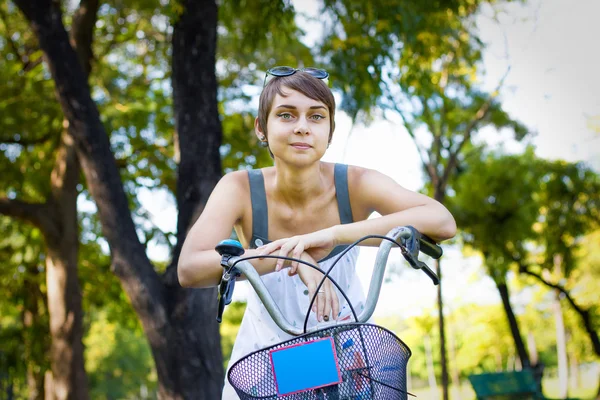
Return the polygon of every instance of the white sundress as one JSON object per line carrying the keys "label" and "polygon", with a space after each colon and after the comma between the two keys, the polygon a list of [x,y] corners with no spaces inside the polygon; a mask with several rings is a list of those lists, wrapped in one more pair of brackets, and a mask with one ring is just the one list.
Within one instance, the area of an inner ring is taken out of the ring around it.
{"label": "white sundress", "polygon": [[[227,372],[235,362],[250,353],[293,338],[278,327],[269,314],[255,292],[252,289],[247,302],[247,307],[234,345],[228,367]],[[297,275],[292,277],[288,276],[287,268],[278,272],[274,272],[261,277],[286,319],[295,327],[302,327],[310,301],[307,288]],[[364,295],[361,283],[355,271],[355,266],[359,250],[356,246],[349,251],[338,261],[331,274],[332,278],[340,285],[350,300],[357,314],[364,309]],[[340,313],[338,317],[338,322],[350,322],[354,321],[351,311],[346,301],[337,290],[340,307]],[[235,400],[239,398],[227,379],[226,375],[222,400]],[[324,326],[331,325],[332,321],[318,323],[315,314],[311,312],[308,323],[308,327],[319,325]],[[320,267],[327,271],[338,257],[332,257],[321,262]]]}

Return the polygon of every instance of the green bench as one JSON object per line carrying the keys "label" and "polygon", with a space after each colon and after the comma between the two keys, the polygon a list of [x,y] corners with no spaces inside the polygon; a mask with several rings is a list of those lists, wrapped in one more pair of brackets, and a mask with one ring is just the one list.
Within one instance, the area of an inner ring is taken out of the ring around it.
{"label": "green bench", "polygon": [[[543,395],[540,388],[537,383],[532,369],[525,369],[520,371],[513,371],[493,373],[486,373],[468,376],[468,378],[475,392],[477,400],[550,400]],[[566,400],[578,400],[573,398],[563,399]]]}
{"label": "green bench", "polygon": [[486,373],[468,376],[468,378],[474,390],[478,400],[514,399],[525,400],[541,400],[545,399],[538,386],[531,369],[526,369],[519,371],[513,371],[493,373]]}

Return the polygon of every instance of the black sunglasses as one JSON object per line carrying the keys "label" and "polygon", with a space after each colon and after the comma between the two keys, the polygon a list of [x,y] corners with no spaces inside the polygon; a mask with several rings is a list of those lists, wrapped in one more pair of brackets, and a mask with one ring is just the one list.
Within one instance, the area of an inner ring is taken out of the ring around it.
{"label": "black sunglasses", "polygon": [[311,67],[303,68],[299,68],[299,69],[287,66],[277,66],[267,70],[264,81],[263,88],[266,84],[268,75],[279,77],[289,76],[299,71],[305,72],[316,78],[321,79],[326,79],[329,77],[329,73],[325,70]]}

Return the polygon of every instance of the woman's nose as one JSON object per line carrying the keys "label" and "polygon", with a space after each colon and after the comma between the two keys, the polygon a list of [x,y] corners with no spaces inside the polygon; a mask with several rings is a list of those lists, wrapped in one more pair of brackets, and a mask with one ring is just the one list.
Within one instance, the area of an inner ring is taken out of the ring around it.
{"label": "woman's nose", "polygon": [[309,126],[306,117],[299,117],[296,125],[294,131],[294,133],[301,134],[305,134],[309,133]]}

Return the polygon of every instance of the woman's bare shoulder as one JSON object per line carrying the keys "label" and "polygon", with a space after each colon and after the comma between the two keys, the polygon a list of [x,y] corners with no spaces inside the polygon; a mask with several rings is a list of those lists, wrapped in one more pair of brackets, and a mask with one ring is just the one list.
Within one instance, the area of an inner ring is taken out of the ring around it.
{"label": "woman's bare shoulder", "polygon": [[373,169],[368,168],[355,165],[350,165],[349,163],[348,168],[348,183],[350,187],[356,187],[360,186],[362,182],[377,175],[382,175],[381,173]]}

